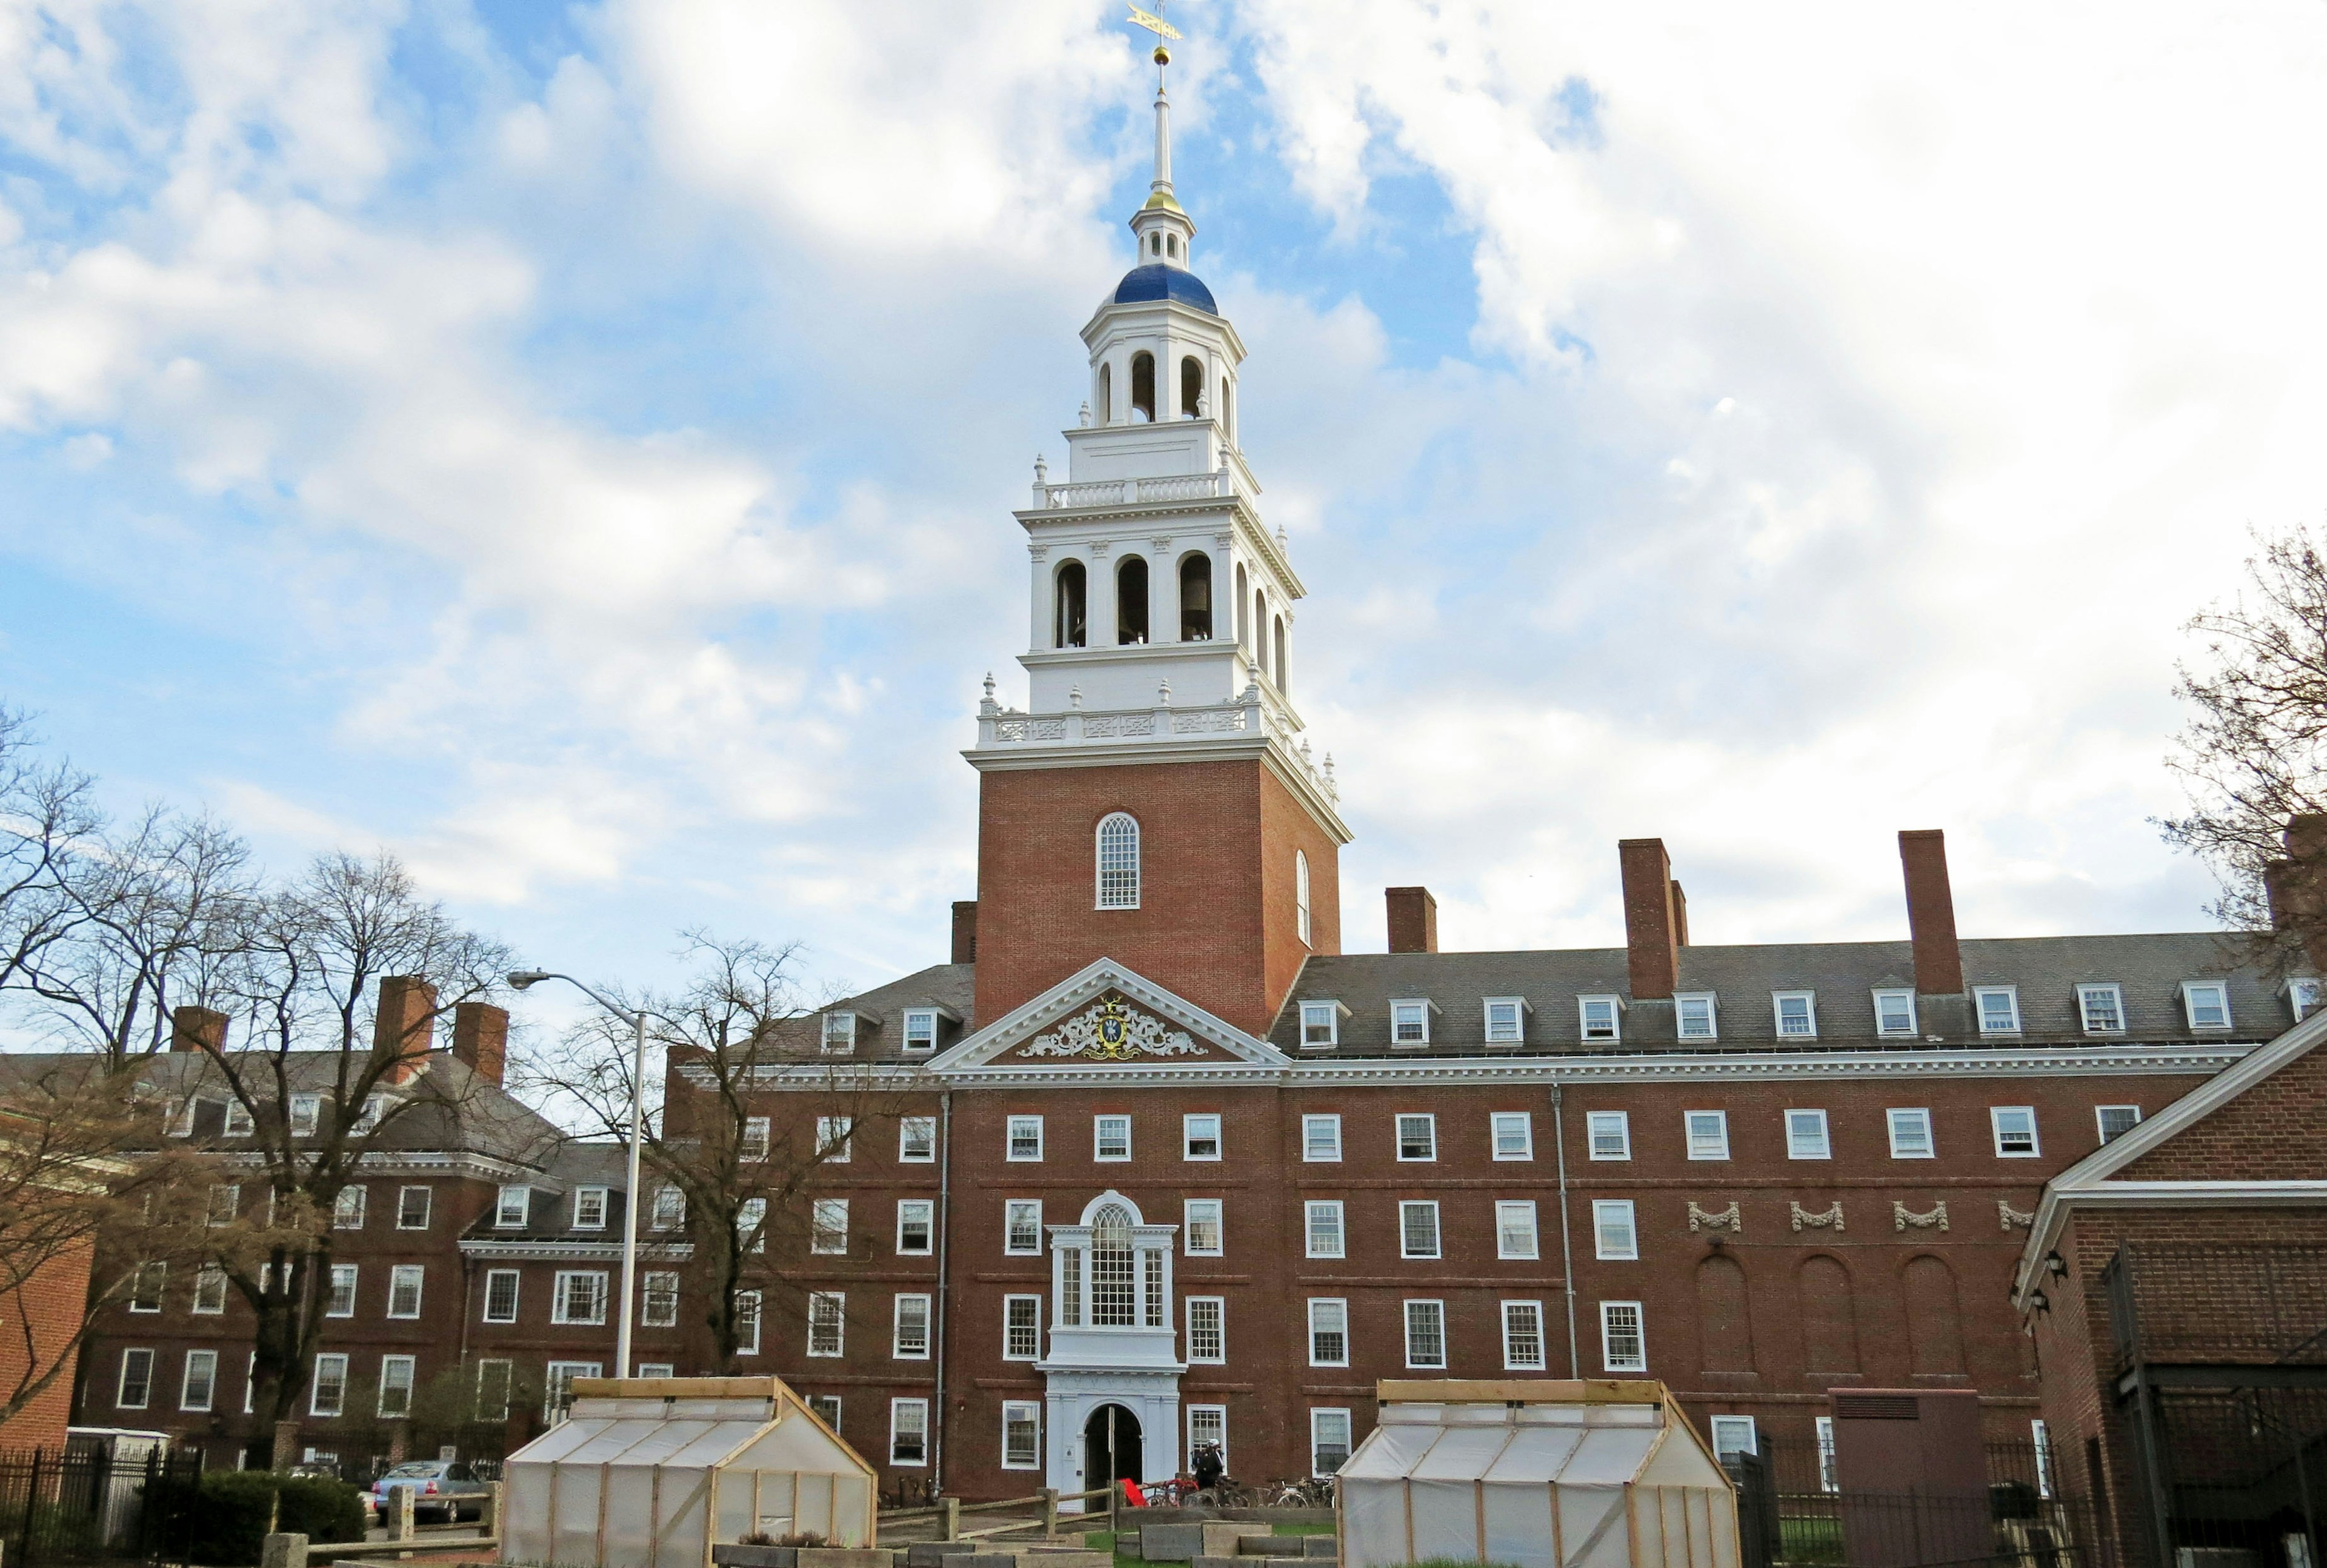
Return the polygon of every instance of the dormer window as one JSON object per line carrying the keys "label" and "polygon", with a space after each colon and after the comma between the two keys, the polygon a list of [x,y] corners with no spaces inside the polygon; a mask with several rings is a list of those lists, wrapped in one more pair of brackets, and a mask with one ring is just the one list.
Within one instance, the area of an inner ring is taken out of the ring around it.
{"label": "dormer window", "polygon": [[1524,1042],[1527,1003],[1522,997],[1491,997],[1484,1000],[1485,1020],[1485,1041],[1491,1045],[1517,1045]]}
{"label": "dormer window", "polygon": [[1716,997],[1713,993],[1678,994],[1675,996],[1677,1036],[1683,1041],[1698,1040],[1710,1041],[1717,1038]]}
{"label": "dormer window", "polygon": [[2226,985],[2218,982],[2185,982],[2182,988],[2186,1015],[2190,1029],[2210,1031],[2229,1029],[2231,1022]]}
{"label": "dormer window", "polygon": [[2088,984],[2078,985],[2077,994],[2081,1025],[2085,1032],[2098,1034],[2123,1033],[2126,1028],[2120,988],[2113,984]]}
{"label": "dormer window", "polygon": [[902,1049],[909,1052],[930,1052],[936,1048],[939,1013],[934,1009],[912,1009],[904,1013]]}
{"label": "dormer window", "polygon": [[1773,992],[1772,998],[1776,1032],[1780,1038],[1799,1039],[1815,1039],[1818,1033],[1815,1009],[1815,993],[1808,991]]}
{"label": "dormer window", "polygon": [[1424,999],[1399,999],[1391,1002],[1392,1041],[1394,1046],[1416,1047],[1428,1045],[1430,1040],[1429,1026],[1430,1003]]}
{"label": "dormer window", "polygon": [[1620,998],[1612,994],[1579,996],[1579,1007],[1581,1037],[1587,1041],[1614,1041],[1620,1038],[1619,1016]]}
{"label": "dormer window", "polygon": [[599,1230],[605,1227],[607,1217],[609,1190],[603,1186],[578,1187],[574,1193],[573,1212],[573,1225],[575,1229]]}
{"label": "dormer window", "polygon": [[501,1228],[523,1228],[527,1223],[529,1205],[530,1189],[523,1185],[505,1185],[500,1188],[495,1214],[495,1227]]}
{"label": "dormer window", "polygon": [[823,1014],[821,1049],[826,1055],[839,1055],[854,1053],[856,1043],[857,1015],[851,1012],[836,1011]]}
{"label": "dormer window", "polygon": [[1910,988],[1875,990],[1873,994],[1878,1035],[1887,1037],[1912,1037],[1917,1031],[1914,994]]}
{"label": "dormer window", "polygon": [[2021,1031],[2021,1023],[2017,1007],[2016,988],[2008,986],[1975,987],[1975,1005],[1980,1033],[1985,1034],[2015,1034]]}
{"label": "dormer window", "polygon": [[2297,977],[2288,981],[2285,987],[2287,1001],[2295,1021],[2300,1022],[2319,1007],[2322,993],[2322,981],[2312,977]]}
{"label": "dormer window", "polygon": [[1304,1001],[1300,1005],[1301,1044],[1304,1049],[1330,1049],[1338,1045],[1338,1022],[1342,1010],[1338,1001]]}

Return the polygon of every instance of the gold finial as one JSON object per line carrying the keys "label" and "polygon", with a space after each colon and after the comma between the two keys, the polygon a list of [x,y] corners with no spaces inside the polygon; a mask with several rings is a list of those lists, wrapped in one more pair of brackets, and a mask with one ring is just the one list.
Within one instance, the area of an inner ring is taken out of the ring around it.
{"label": "gold finial", "polygon": [[[1168,64],[1171,57],[1165,41],[1180,39],[1182,34],[1159,14],[1152,14],[1135,5],[1130,5],[1128,21],[1156,34],[1158,41],[1152,56],[1159,68],[1159,81],[1162,68]],[[1158,0],[1159,9],[1164,1]]]}

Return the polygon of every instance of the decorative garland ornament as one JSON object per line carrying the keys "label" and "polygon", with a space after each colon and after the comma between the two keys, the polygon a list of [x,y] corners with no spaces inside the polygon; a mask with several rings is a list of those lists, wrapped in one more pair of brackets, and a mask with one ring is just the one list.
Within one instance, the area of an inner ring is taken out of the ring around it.
{"label": "decorative garland ornament", "polygon": [[1799,1232],[1806,1227],[1830,1228],[1838,1233],[1846,1230],[1843,1206],[1838,1199],[1828,1210],[1816,1213],[1805,1210],[1798,1201],[1790,1200],[1792,1230]]}
{"label": "decorative garland ornament", "polygon": [[1997,1199],[2001,1231],[2008,1233],[2015,1229],[2026,1229],[2032,1227],[2034,1217],[2033,1213],[2016,1210],[2006,1200]]}
{"label": "decorative garland ornament", "polygon": [[1079,1057],[1117,1063],[1146,1056],[1189,1056],[1204,1054],[1204,1048],[1184,1031],[1170,1030],[1164,1022],[1145,1013],[1132,1012],[1118,996],[1110,998],[1062,1022],[1058,1031],[1034,1038],[1020,1053],[1024,1057]]}
{"label": "decorative garland ornament", "polygon": [[1742,1215],[1739,1203],[1734,1200],[1724,1209],[1709,1211],[1703,1209],[1694,1200],[1688,1202],[1689,1229],[1694,1234],[1703,1229],[1726,1230],[1733,1234],[1742,1234]]}
{"label": "decorative garland ornament", "polygon": [[1945,1200],[1939,1200],[1933,1209],[1926,1213],[1918,1214],[1909,1210],[1903,1203],[1893,1199],[1894,1231],[1903,1231],[1911,1226],[1918,1228],[1934,1228],[1946,1233],[1949,1228],[1948,1208]]}

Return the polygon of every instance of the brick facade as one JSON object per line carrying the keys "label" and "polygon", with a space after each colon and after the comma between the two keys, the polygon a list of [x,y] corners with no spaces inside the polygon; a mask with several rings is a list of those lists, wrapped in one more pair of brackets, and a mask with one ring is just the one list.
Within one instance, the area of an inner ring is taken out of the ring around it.
{"label": "brick facade", "polygon": [[[31,1365],[45,1367],[79,1329],[90,1287],[90,1251],[80,1246],[54,1258],[34,1272],[24,1288],[0,1296],[0,1389],[14,1391],[28,1373],[27,1338],[32,1344]],[[70,1367],[23,1409],[0,1425],[0,1452],[40,1448],[55,1452],[63,1446],[74,1386],[73,1369]]]}

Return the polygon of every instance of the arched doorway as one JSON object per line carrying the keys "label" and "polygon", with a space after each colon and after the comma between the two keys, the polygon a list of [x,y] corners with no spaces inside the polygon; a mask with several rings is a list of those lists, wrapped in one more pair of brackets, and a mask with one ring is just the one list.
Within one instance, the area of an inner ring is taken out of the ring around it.
{"label": "arched doorway", "polygon": [[1130,1410],[1110,1402],[1094,1408],[1085,1426],[1084,1487],[1092,1490],[1124,1479],[1142,1483],[1143,1453],[1142,1434],[1138,1421]]}

